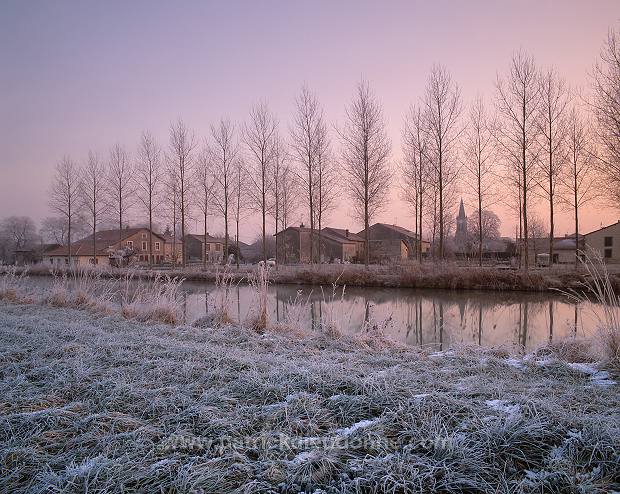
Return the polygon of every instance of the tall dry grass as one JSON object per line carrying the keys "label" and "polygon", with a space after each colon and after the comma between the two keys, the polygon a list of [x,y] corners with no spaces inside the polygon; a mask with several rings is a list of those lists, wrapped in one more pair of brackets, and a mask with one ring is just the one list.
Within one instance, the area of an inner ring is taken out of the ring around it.
{"label": "tall dry grass", "polygon": [[595,312],[595,316],[598,320],[598,332],[596,336],[603,357],[614,367],[620,368],[620,297],[615,290],[615,283],[611,276],[607,267],[600,255],[594,251],[582,252],[585,258],[583,265],[587,274],[586,278],[581,284],[581,290],[570,289],[561,291],[577,303],[585,303],[593,300],[602,306],[602,311]]}
{"label": "tall dry grass", "polygon": [[27,270],[19,270],[14,266],[5,266],[0,277],[0,300],[2,300],[13,303],[32,303],[33,299],[31,295],[26,292],[24,285],[27,278]]}
{"label": "tall dry grass", "polygon": [[157,274],[150,282],[144,283],[140,282],[136,288],[130,284],[131,278],[127,277],[125,293],[123,297],[121,313],[125,318],[146,322],[160,322],[173,325],[182,323],[183,319],[181,287],[184,280]]}
{"label": "tall dry grass", "polygon": [[113,280],[108,279],[103,277],[101,271],[80,267],[70,270],[52,271],[53,280],[48,295],[44,298],[47,304],[54,307],[64,307],[78,309],[108,312],[112,310],[113,302],[116,291]]}
{"label": "tall dry grass", "polygon": [[257,269],[249,277],[249,282],[254,294],[254,299],[248,320],[249,326],[254,330],[260,333],[264,332],[267,328],[269,324],[268,310],[267,303],[268,298],[269,276],[269,268],[260,264]]}

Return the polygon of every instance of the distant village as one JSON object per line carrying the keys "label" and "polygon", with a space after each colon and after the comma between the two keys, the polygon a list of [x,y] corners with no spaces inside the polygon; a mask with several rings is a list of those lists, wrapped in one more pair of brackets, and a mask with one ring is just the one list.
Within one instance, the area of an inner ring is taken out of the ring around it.
{"label": "distant village", "polygon": [[[0,252],[3,262],[21,265],[42,263],[51,267],[95,265],[118,267],[133,266],[180,266],[184,248],[189,265],[211,264],[258,263],[264,258],[260,239],[251,244],[229,238],[227,246],[224,237],[201,233],[176,237],[169,228],[162,232],[150,231],[148,227],[127,227],[123,229],[100,230],[94,235],[88,235],[68,245],[44,242],[35,235],[18,240],[18,245],[12,250],[4,243]],[[354,232],[344,228],[328,227],[312,232],[310,228],[302,224],[298,226],[290,226],[276,233],[267,243],[267,256],[273,263],[290,265],[315,263],[356,264],[365,262],[366,230]],[[575,264],[576,260],[582,260],[586,251],[599,256],[607,263],[620,263],[620,221],[579,236],[573,234],[553,238],[553,261],[549,259],[550,236],[529,237],[530,264],[542,267],[552,264]],[[370,259],[373,264],[399,263],[418,260],[420,251],[424,261],[433,261],[433,243],[426,240],[420,241],[418,234],[399,225],[376,222],[368,228]],[[451,259],[467,263],[476,263],[479,250],[476,236],[472,236],[468,228],[468,217],[462,200],[455,221],[456,229],[446,248]],[[498,236],[484,240],[481,251],[486,265],[518,266],[522,241],[514,238]]]}

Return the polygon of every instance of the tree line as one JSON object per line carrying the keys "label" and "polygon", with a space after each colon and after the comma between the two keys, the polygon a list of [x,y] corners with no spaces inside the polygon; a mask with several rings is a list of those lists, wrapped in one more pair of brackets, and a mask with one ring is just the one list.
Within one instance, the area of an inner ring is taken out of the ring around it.
{"label": "tree line", "polygon": [[[603,198],[613,207],[620,207],[620,30],[611,30],[591,74],[592,96],[582,98],[554,69],[537,67],[533,56],[521,51],[514,54],[506,70],[497,76],[491,102],[479,96],[465,109],[459,87],[445,66],[432,66],[423,95],[408,108],[402,131],[402,160],[394,161],[382,106],[366,81],[360,81],[346,110],[342,125],[330,125],[317,96],[305,85],[295,100],[294,116],[285,130],[266,102],[255,104],[244,123],[237,124],[225,118],[210,126],[210,134],[202,139],[180,119],[170,125],[168,143],[158,143],[151,133],[144,131],[134,154],[116,143],[105,158],[91,151],[82,165],[65,155],[56,166],[48,202],[56,216],[45,220],[62,226],[57,239],[70,246],[77,229],[94,233],[105,222],[115,221],[121,231],[130,215],[139,215],[152,232],[155,219],[172,225],[173,245],[188,233],[190,219],[201,219],[206,237],[209,217],[221,218],[224,230],[224,261],[228,258],[231,237],[238,244],[240,225],[251,213],[260,215],[263,260],[270,224],[277,232],[290,226],[293,215],[301,211],[317,244],[310,242],[311,262],[321,261],[316,250],[326,218],[340,203],[342,192],[346,190],[354,219],[367,228],[386,206],[390,188],[397,188],[402,199],[410,206],[416,234],[431,241],[435,258],[442,260],[447,256],[446,241],[453,228],[457,193],[468,195],[475,207],[473,226],[480,264],[484,240],[498,230],[491,208],[499,202],[510,207],[518,221],[518,239],[529,239],[533,229],[532,202],[545,201],[549,222],[549,257],[553,260],[553,240],[558,207],[572,208],[575,233],[579,233],[579,211],[586,203]],[[530,256],[528,242],[520,242],[520,261],[527,270]],[[181,242],[181,265],[188,263],[185,245]],[[370,263],[369,241],[366,236],[365,263]],[[419,242],[416,257],[422,260],[422,246]],[[152,262],[152,243],[149,238],[149,262]]]}

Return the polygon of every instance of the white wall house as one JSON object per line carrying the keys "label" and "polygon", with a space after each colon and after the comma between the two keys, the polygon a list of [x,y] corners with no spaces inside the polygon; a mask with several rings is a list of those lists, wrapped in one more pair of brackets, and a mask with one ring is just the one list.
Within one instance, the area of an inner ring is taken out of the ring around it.
{"label": "white wall house", "polygon": [[605,263],[620,263],[620,219],[618,222],[596,230],[585,235],[587,248],[592,250],[599,254]]}

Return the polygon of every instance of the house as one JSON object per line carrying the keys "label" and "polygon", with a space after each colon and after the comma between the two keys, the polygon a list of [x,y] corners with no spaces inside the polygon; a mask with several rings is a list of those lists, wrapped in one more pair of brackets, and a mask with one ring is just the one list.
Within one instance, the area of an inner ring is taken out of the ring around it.
{"label": "house", "polygon": [[303,224],[298,227],[288,227],[275,234],[276,242],[276,263],[283,264],[310,263],[310,247],[311,229],[303,226]]}
{"label": "house", "polygon": [[[315,230],[313,244],[313,255],[316,262],[321,258],[321,262],[355,262],[361,259],[364,247],[364,240],[359,236],[344,229],[325,227],[321,231]],[[310,263],[310,247],[311,229],[302,225],[298,227],[288,227],[276,234],[276,261],[283,264]]]}
{"label": "house", "polygon": [[[124,265],[136,262],[149,262],[149,228],[126,228],[122,230],[104,230],[96,232],[93,243],[93,234],[71,244],[72,263],[76,265],[99,264]],[[69,264],[69,246],[60,246],[43,253],[43,261],[54,266],[63,266]],[[164,236],[152,233],[153,243],[153,263],[159,264],[164,261],[165,241]],[[93,254],[93,244],[95,249]]]}
{"label": "house", "polygon": [[[419,236],[411,231],[399,226],[382,223],[376,223],[368,228],[370,259],[374,262],[379,262],[392,261],[406,259],[415,259],[417,250],[419,243]],[[430,249],[430,242],[421,240],[422,254],[427,254]],[[366,231],[362,230],[356,234],[365,240]]]}
{"label": "house", "polygon": [[600,255],[604,262],[609,263],[620,263],[620,220],[610,225],[600,228],[585,235],[585,243],[588,249],[591,249],[599,255]]}
{"label": "house", "polygon": [[[563,237],[554,237],[553,244],[553,264],[575,264],[575,259],[576,245],[575,234],[571,234]],[[528,259],[530,265],[549,265],[549,237],[532,237],[528,239]],[[583,235],[579,235],[579,244],[578,249],[583,251],[585,246],[584,241],[585,239]],[[518,242],[522,245],[523,241]]]}
{"label": "house", "polygon": [[[344,261],[362,261],[364,257],[365,247],[365,239],[347,229],[342,229],[330,227],[325,227],[322,231],[323,235],[328,235],[336,241],[343,244],[343,254],[339,257]],[[354,252],[349,245],[353,243],[355,247]],[[323,255],[326,257],[329,253],[325,251]]]}
{"label": "house", "polygon": [[[516,250],[514,239],[507,237],[501,237],[494,239],[483,239],[482,244],[482,255],[483,259],[492,260],[508,260],[515,256]],[[465,256],[469,258],[478,258],[478,247],[479,243],[477,239],[473,239],[467,253],[456,252],[457,256]]]}
{"label": "house", "polygon": [[223,259],[224,243],[223,239],[212,237],[207,232],[207,236],[199,234],[188,234],[183,239],[184,245],[185,243],[186,254],[188,261],[203,261],[203,254],[206,255],[206,263],[221,263]]}
{"label": "house", "polygon": [[165,241],[164,248],[164,262],[171,263],[180,263],[182,255],[183,242],[180,235],[174,236],[168,228],[162,235]]}

